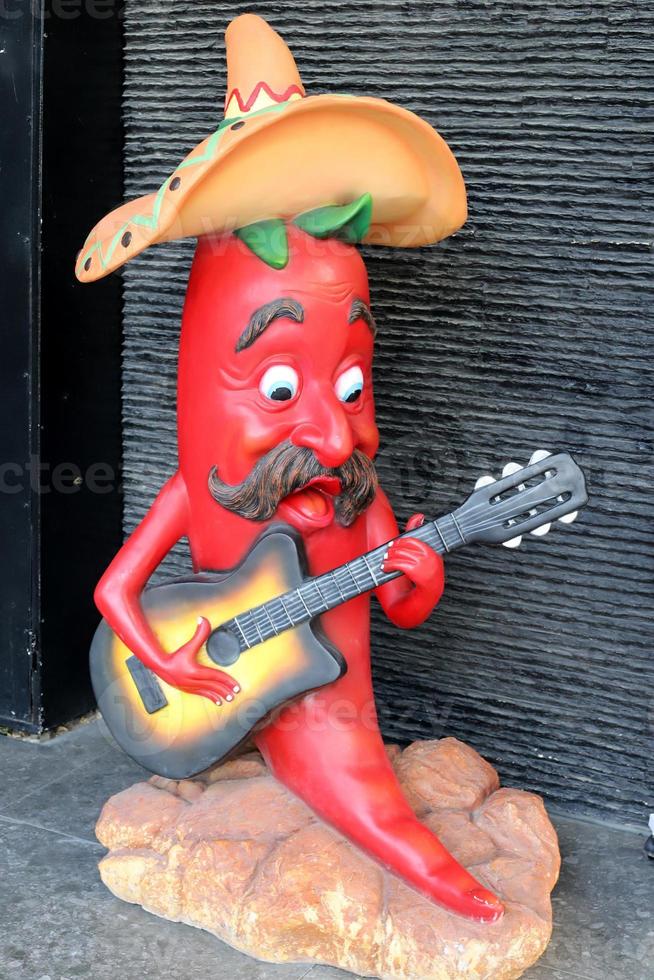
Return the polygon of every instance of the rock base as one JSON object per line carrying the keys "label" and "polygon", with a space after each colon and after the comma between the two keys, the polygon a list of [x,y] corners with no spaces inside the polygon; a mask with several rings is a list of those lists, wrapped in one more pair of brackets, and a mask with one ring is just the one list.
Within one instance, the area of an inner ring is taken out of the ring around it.
{"label": "rock base", "polygon": [[102,880],[115,895],[162,917],[203,928],[250,956],[273,962],[319,963],[386,980],[508,980],[519,977],[545,950],[552,928],[550,893],[557,880],[560,862],[556,835],[539,796],[499,786],[498,774],[474,750],[453,738],[415,743],[403,752],[392,746],[388,751],[405,792],[420,819],[437,834],[454,856],[505,902],[506,913],[498,923],[487,925],[469,921],[439,908],[375,863],[316,817],[272,777],[256,752],[216,767],[193,780],[173,781],[155,777],[113,796],[104,807],[95,832],[109,853],[99,864]]}

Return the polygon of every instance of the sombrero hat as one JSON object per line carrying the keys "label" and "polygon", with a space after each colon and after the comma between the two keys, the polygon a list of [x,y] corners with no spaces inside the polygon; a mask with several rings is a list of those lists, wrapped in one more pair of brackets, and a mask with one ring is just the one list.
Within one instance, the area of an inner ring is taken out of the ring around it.
{"label": "sombrero hat", "polygon": [[436,242],[457,230],[466,219],[466,197],[463,178],[452,152],[434,129],[416,115],[382,99],[333,94],[306,96],[293,56],[280,36],[262,18],[248,13],[233,20],[226,30],[228,85],[224,118],[216,131],[191,151],[156,192],[125,204],[102,219],[91,232],[77,258],[76,276],[86,282],[106,276],[154,243],[231,231],[271,218],[287,220],[323,205],[345,205],[365,195],[372,198],[371,220],[363,241],[406,248]]}

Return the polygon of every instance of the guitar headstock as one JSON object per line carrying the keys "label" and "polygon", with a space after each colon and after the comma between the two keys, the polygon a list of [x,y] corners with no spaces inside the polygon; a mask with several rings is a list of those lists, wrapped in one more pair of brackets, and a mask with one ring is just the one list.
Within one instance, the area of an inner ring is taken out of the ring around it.
{"label": "guitar headstock", "polygon": [[575,520],[579,509],[588,501],[584,475],[570,455],[566,453],[551,454],[544,450],[537,450],[525,468],[514,462],[507,463],[499,480],[487,475],[479,478],[471,495],[455,513],[456,519],[466,540],[472,542],[503,544],[507,547],[519,547],[524,533],[540,536],[547,533],[554,521],[569,523]]}

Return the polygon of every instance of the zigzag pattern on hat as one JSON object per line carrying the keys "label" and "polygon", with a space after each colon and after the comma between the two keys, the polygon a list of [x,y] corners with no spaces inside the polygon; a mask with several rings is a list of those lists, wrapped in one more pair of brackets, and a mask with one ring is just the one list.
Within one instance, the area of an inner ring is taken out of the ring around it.
{"label": "zigzag pattern on hat", "polygon": [[226,114],[236,110],[240,113],[251,113],[258,109],[268,107],[274,103],[280,103],[304,97],[304,91],[296,84],[292,84],[281,94],[275,93],[266,81],[260,81],[245,101],[237,87],[228,95],[226,102]]}

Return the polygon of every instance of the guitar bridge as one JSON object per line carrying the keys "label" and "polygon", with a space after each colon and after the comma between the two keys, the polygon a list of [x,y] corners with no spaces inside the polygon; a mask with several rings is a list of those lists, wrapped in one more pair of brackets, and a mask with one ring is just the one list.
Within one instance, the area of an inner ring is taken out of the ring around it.
{"label": "guitar bridge", "polygon": [[155,674],[140,661],[134,654],[126,662],[127,667],[138,691],[146,711],[150,714],[157,712],[169,704]]}

